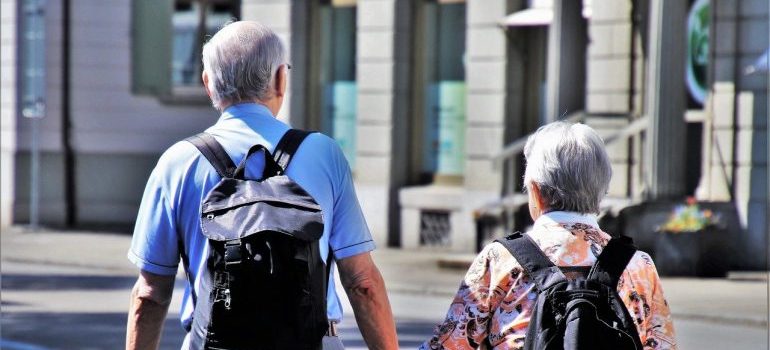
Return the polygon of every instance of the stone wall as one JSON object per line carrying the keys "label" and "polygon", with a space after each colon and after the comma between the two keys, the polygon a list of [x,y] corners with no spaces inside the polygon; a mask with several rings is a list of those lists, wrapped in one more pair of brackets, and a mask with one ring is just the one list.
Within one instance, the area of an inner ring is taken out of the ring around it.
{"label": "stone wall", "polygon": [[13,203],[15,195],[14,180],[16,141],[16,120],[18,112],[16,91],[17,87],[17,27],[18,23],[17,16],[17,2],[13,0],[1,0],[0,5],[0,144],[0,227],[4,228],[11,224],[13,219]]}

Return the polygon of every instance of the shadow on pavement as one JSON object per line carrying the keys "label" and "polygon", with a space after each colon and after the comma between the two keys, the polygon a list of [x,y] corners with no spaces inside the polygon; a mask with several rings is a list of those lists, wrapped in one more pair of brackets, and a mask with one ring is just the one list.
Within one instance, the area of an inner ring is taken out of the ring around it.
{"label": "shadow on pavement", "polygon": [[[35,345],[51,349],[119,349],[124,347],[127,315],[123,313],[4,313],[0,322],[3,339]],[[170,318],[166,320],[160,349],[179,349],[184,336],[184,332],[177,318]]]}
{"label": "shadow on pavement", "polygon": [[15,274],[11,273],[2,275],[1,289],[6,290],[38,291],[89,290],[114,290],[125,289],[130,290],[136,281],[136,277],[101,276],[85,275],[70,275],[52,274],[48,275],[32,274]]}
{"label": "shadow on pavement", "polygon": [[[50,349],[118,349],[124,347],[125,335],[126,314],[122,313],[4,313],[0,325],[3,331],[3,339]],[[435,323],[420,321],[402,321],[397,323],[400,349],[415,349],[430,336]],[[165,324],[160,349],[179,349],[185,334],[177,318],[168,318]],[[366,345],[355,325],[346,323],[339,330],[346,348],[366,349]]]}
{"label": "shadow on pavement", "polygon": [[[396,325],[399,342],[399,348],[404,349],[417,349],[425,340],[429,339],[436,324],[435,322],[417,321],[410,321],[406,320],[402,321],[397,320]],[[346,348],[362,349],[366,349],[367,347],[355,323],[352,319],[354,315],[348,315],[348,318],[342,323],[338,329],[342,340]]]}

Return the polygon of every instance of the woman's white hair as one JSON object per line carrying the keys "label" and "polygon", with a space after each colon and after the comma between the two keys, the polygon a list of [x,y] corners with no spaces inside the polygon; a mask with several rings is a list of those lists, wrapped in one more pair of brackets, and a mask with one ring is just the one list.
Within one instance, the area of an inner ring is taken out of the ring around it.
{"label": "woman's white hair", "polygon": [[239,21],[227,24],[220,30],[203,46],[202,55],[203,70],[208,74],[208,88],[210,92],[213,106],[220,111],[230,104],[257,99],[262,100],[270,97],[270,89],[276,72],[280,65],[285,63],[285,49],[279,37],[269,28],[257,22],[251,21]]}
{"label": "woman's white hair", "polygon": [[546,202],[549,210],[560,210],[584,213],[599,213],[601,200],[607,192],[612,174],[611,165],[603,141],[593,129],[583,124],[575,124],[559,121],[542,126],[528,138],[524,151],[527,163],[524,178],[525,189],[533,182],[538,185],[541,195]]}

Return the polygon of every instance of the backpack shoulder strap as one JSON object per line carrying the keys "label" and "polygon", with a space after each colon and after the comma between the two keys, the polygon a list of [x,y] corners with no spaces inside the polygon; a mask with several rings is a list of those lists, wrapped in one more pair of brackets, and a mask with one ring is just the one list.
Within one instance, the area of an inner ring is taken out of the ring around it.
{"label": "backpack shoulder strap", "polygon": [[631,238],[626,236],[619,236],[611,239],[598,257],[596,262],[591,269],[586,280],[596,281],[616,289],[620,277],[637,250]]}
{"label": "backpack shoulder strap", "polygon": [[224,178],[232,178],[236,168],[236,166],[219,142],[210,134],[203,132],[185,139],[194,145],[203,155],[215,169],[220,176]]}
{"label": "backpack shoulder strap", "polygon": [[295,153],[306,137],[314,132],[295,129],[289,129],[279,141],[273,153],[273,156],[276,162],[284,173]]}
{"label": "backpack shoulder strap", "polygon": [[540,291],[545,289],[560,281],[566,281],[566,278],[559,268],[555,266],[534,241],[528,235],[518,232],[501,239],[495,241],[500,243],[508,250],[524,269],[528,275]]}

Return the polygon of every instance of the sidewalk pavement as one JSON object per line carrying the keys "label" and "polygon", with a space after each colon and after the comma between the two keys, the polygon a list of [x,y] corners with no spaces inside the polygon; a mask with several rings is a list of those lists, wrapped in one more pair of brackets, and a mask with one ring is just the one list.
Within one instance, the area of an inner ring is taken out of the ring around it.
{"label": "sidewalk pavement", "polygon": [[[663,278],[662,284],[674,318],[768,328],[768,290],[767,273],[751,273],[728,279]],[[109,270],[122,275],[133,275],[137,273],[136,268],[125,258],[132,237],[127,234],[46,230],[31,232],[19,227],[5,228],[0,235],[0,261],[45,264],[63,266],[91,267],[102,270]],[[381,249],[375,251],[373,256],[385,280],[390,293],[407,293],[429,295],[445,299],[448,306],[462,279],[467,266],[475,255],[469,254],[451,254],[430,250]]]}

